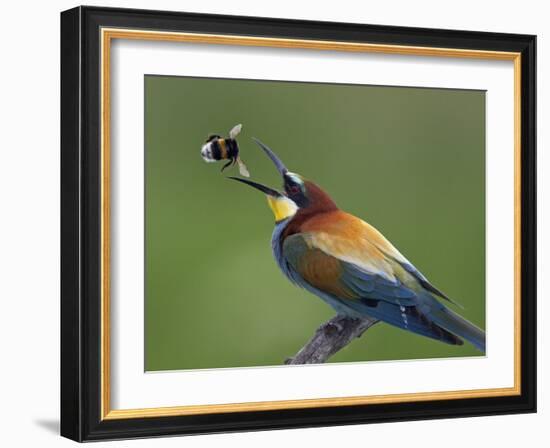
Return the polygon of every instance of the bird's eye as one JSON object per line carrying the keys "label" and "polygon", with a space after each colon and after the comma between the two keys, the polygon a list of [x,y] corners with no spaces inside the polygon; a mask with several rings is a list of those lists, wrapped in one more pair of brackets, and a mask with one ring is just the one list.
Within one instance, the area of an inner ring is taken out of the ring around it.
{"label": "bird's eye", "polygon": [[295,185],[294,185],[290,187],[289,190],[291,194],[297,194],[301,191],[300,190],[299,186]]}

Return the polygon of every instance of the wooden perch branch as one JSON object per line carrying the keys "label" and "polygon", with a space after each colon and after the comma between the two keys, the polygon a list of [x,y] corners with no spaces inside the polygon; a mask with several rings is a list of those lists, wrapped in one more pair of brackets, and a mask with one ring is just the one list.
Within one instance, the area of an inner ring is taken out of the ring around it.
{"label": "wooden perch branch", "polygon": [[288,358],[285,362],[287,365],[323,363],[353,340],[361,336],[365,331],[379,321],[376,319],[367,317],[361,318],[354,318],[337,315],[317,329],[314,335],[298,353],[294,357]]}

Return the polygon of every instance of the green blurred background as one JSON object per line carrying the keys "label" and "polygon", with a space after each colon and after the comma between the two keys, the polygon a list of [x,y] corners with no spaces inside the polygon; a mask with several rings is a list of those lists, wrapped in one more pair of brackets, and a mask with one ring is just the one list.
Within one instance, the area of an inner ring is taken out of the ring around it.
{"label": "green blurred background", "polygon": [[[255,135],[277,152],[288,167],[321,185],[343,209],[360,217],[378,228],[430,281],[466,308],[458,312],[479,326],[485,327],[485,92],[457,90],[152,76],[145,76],[146,233],[145,370],[162,370],[280,365],[301,348],[319,325],[333,316],[333,310],[316,297],[292,285],[279,270],[271,254],[270,241],[274,221],[263,194],[225,178],[238,173],[235,167],[220,175],[221,164],[207,164],[200,158],[200,148],[210,132],[225,136],[236,123],[244,124],[238,142],[253,179],[279,189],[281,182],[272,164],[250,138]],[[481,355],[471,345],[451,346],[380,323],[333,357],[330,362],[409,359]]]}

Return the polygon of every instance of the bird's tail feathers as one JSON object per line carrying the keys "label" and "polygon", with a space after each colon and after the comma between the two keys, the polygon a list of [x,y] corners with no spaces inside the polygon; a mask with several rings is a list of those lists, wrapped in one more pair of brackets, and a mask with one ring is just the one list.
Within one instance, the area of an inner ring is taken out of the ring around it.
{"label": "bird's tail feathers", "polygon": [[442,306],[439,308],[430,312],[429,317],[435,324],[464,339],[471,343],[479,350],[485,354],[485,332],[470,322],[448,308]]}
{"label": "bird's tail feathers", "polygon": [[353,308],[361,314],[365,314],[405,330],[453,345],[462,345],[463,341],[451,332],[440,326],[431,320],[415,306],[400,307],[384,301],[367,301],[363,299],[359,303],[349,302],[346,304]]}

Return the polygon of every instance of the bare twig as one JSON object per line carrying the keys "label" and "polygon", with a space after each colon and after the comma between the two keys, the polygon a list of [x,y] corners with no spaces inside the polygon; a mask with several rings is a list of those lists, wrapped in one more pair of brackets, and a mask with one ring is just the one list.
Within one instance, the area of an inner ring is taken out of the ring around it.
{"label": "bare twig", "polygon": [[287,359],[284,364],[312,364],[323,363],[329,358],[356,338],[360,337],[365,331],[378,322],[378,320],[366,317],[362,318],[354,318],[337,315],[317,329],[314,335],[298,353],[293,357]]}

